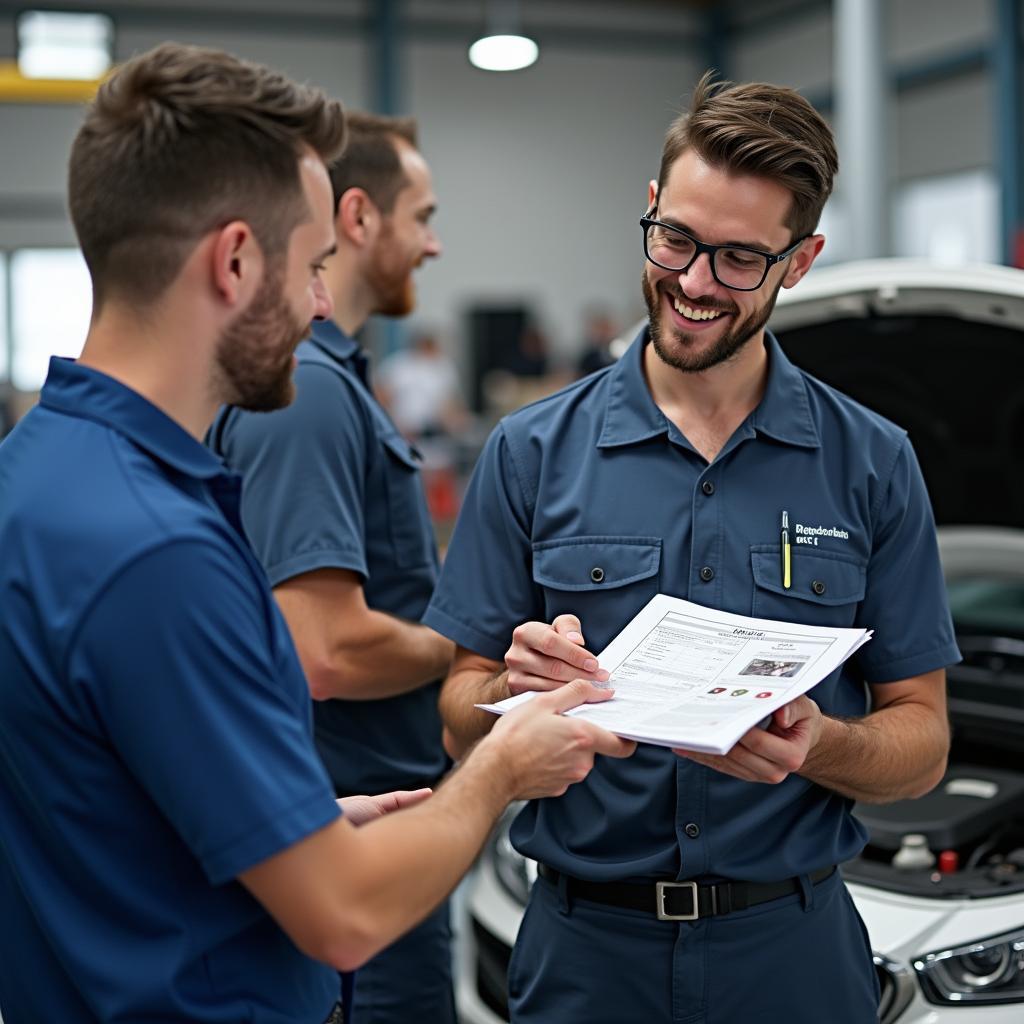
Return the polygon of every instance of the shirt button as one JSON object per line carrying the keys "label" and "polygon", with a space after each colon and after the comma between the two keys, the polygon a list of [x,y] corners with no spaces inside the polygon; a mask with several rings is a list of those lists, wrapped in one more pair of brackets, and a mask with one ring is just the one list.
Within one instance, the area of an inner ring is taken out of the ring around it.
{"label": "shirt button", "polygon": [[695,823],[686,823],[684,831],[687,836],[692,839],[699,837],[701,831],[699,826]]}
{"label": "shirt button", "polygon": [[715,574],[713,569],[709,566],[705,566],[700,569],[699,575],[702,582],[709,582],[713,579]]}
{"label": "shirt button", "polygon": [[715,486],[713,482],[709,480],[705,480],[701,486],[703,493],[708,496],[711,496],[715,490]]}
{"label": "shirt button", "polygon": [[811,588],[815,595],[821,596],[826,592],[826,584],[820,580],[814,580],[811,584]]}
{"label": "shirt button", "polygon": [[593,567],[590,573],[591,580],[595,583],[601,583],[606,575],[602,567]]}

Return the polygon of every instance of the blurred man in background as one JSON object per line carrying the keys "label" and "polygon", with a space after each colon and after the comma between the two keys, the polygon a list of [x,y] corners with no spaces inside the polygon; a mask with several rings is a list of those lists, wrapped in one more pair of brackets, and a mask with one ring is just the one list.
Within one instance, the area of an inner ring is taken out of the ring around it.
{"label": "blurred man in background", "polygon": [[[431,787],[447,768],[436,699],[453,651],[452,643],[419,622],[438,576],[438,555],[420,476],[420,457],[373,396],[368,357],[355,337],[371,314],[406,316],[415,306],[414,270],[442,251],[431,223],[436,203],[429,167],[418,149],[415,121],[350,112],[346,151],[330,165],[337,252],[324,265],[321,277],[333,303],[333,317],[314,324],[312,337],[297,348],[296,399],[289,407],[267,416],[235,408],[223,410],[210,434],[210,444],[244,480],[242,520],[291,630],[312,693],[317,744],[338,796]],[[415,1019],[454,1024],[448,908],[443,904],[427,920],[359,972],[350,1013],[353,1024],[394,1024]]]}

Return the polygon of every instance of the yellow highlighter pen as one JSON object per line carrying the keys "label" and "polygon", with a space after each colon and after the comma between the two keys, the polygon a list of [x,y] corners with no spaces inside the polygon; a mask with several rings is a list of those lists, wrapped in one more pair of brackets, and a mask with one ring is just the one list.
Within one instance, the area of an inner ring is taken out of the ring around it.
{"label": "yellow highlighter pen", "polygon": [[780,549],[781,553],[781,570],[782,584],[785,589],[791,589],[791,549],[789,531],[789,518],[788,511],[783,511],[781,517]]}

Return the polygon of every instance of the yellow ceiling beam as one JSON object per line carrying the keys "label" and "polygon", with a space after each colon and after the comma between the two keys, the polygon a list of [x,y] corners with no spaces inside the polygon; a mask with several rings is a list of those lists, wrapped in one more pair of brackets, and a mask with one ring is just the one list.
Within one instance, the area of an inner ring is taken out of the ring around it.
{"label": "yellow ceiling beam", "polygon": [[91,100],[103,79],[84,80],[27,78],[20,73],[16,61],[0,61],[0,103],[77,103]]}

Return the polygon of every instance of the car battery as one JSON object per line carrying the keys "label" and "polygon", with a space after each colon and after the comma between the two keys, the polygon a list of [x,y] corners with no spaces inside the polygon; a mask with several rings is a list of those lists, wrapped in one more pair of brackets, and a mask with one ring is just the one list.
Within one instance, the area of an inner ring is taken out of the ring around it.
{"label": "car battery", "polygon": [[856,804],[854,814],[868,828],[872,845],[881,849],[895,851],[901,846],[903,836],[909,833],[923,833],[932,849],[954,849],[968,846],[990,835],[1002,823],[1024,817],[1024,774],[1004,771],[991,768],[960,765],[950,769],[936,788],[920,798],[883,805]]}

